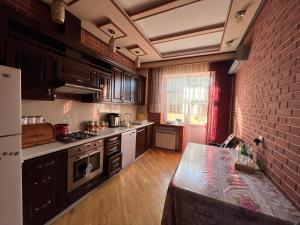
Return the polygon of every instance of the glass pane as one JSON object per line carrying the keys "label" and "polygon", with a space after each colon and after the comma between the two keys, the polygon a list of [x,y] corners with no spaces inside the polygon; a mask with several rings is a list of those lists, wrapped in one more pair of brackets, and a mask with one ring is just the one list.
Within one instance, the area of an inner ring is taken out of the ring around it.
{"label": "glass pane", "polygon": [[84,177],[86,173],[86,169],[88,165],[88,158],[84,158],[84,159],[79,160],[73,163],[73,182],[75,182],[79,180]]}
{"label": "glass pane", "polygon": [[92,172],[100,168],[100,154],[98,153],[94,153],[96,154],[90,155],[89,160],[89,161],[92,165],[93,166],[91,172]]}

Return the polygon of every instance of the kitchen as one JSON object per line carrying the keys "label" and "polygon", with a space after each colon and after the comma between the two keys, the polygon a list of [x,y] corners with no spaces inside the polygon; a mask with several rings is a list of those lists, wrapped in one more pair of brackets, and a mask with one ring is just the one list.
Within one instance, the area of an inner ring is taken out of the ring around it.
{"label": "kitchen", "polygon": [[300,221],[299,202],[300,181],[299,104],[299,57],[300,5],[298,0],[225,0],[221,2],[204,0],[148,1],[104,0],[36,0],[16,1],[0,0],[0,99],[1,103],[0,152],[1,200],[0,225],[27,225],[126,224],[161,225],[200,224],[295,224]]}

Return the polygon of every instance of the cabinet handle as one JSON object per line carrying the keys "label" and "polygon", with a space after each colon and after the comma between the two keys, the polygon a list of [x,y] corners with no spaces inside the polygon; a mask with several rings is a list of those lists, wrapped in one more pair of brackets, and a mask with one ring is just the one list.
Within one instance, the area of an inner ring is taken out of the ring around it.
{"label": "cabinet handle", "polygon": [[112,164],[118,163],[117,162],[121,159],[119,158],[115,159],[112,161]]}
{"label": "cabinet handle", "polygon": [[35,207],[35,211],[41,211],[39,210],[44,209],[51,204],[51,201],[49,200],[40,207],[36,208]]}
{"label": "cabinet handle", "polygon": [[115,137],[108,140],[110,143],[110,141],[114,141],[118,139],[118,137]]}
{"label": "cabinet handle", "polygon": [[117,146],[113,148],[109,150],[108,149],[108,153],[112,153],[113,152],[118,151],[118,146]]}
{"label": "cabinet handle", "polygon": [[48,88],[48,95],[51,96],[51,92],[52,93],[50,88]]}
{"label": "cabinet handle", "polygon": [[83,83],[83,81],[79,79],[77,79],[77,82]]}
{"label": "cabinet handle", "polygon": [[140,129],[142,130],[138,130],[137,133],[139,133],[145,131],[145,129]]}
{"label": "cabinet handle", "polygon": [[39,165],[38,167],[39,169],[48,167],[55,164],[56,163],[55,160],[52,160],[51,162],[43,164],[44,165]]}
{"label": "cabinet handle", "polygon": [[46,183],[46,182],[51,180],[51,176],[46,177],[48,178],[42,180],[39,182],[35,182],[34,184],[36,185],[44,183]]}

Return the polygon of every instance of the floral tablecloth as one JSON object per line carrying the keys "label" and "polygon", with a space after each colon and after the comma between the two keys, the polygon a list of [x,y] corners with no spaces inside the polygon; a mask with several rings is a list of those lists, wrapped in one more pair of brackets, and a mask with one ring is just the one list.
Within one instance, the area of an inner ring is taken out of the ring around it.
{"label": "floral tablecloth", "polygon": [[222,149],[212,146],[194,144],[190,143],[187,147],[180,163],[170,183],[165,202],[161,225],[268,225],[266,224],[275,225],[296,224],[300,219],[300,213],[278,189],[271,182],[261,171],[251,175],[238,171],[234,167],[234,162],[237,158],[235,150],[222,148]]}

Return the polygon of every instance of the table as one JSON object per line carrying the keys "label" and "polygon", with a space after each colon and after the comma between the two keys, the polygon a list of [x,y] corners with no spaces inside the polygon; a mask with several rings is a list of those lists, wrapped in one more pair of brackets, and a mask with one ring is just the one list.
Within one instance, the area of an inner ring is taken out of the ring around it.
{"label": "table", "polygon": [[261,224],[283,225],[294,224],[300,220],[300,213],[292,204],[264,174],[259,171],[254,174],[249,174],[239,171],[234,168],[234,162],[237,157],[235,150],[216,147],[212,146],[189,143],[184,153],[181,161],[169,185],[164,207],[161,225],[168,225],[263,225]]}

